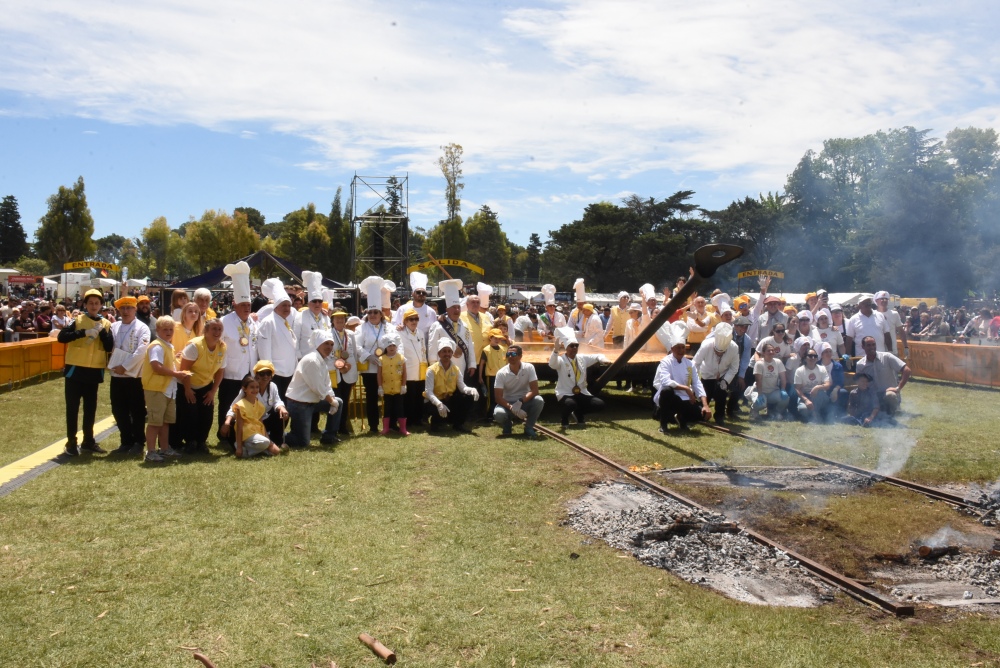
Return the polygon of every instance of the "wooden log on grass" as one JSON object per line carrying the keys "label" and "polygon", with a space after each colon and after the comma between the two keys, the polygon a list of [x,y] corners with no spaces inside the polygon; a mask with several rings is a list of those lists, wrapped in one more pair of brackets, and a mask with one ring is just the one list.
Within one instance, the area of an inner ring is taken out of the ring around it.
{"label": "wooden log on grass", "polygon": [[358,637],[360,641],[366,645],[380,658],[388,664],[393,665],[396,661],[396,656],[394,652],[390,650],[373,637],[365,633],[361,633]]}

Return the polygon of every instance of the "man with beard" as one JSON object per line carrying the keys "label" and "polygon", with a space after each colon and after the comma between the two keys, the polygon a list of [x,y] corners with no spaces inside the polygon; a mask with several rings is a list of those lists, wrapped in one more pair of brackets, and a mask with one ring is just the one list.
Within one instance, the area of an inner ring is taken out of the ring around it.
{"label": "man with beard", "polygon": [[141,295],[137,297],[136,310],[136,320],[146,326],[150,333],[150,341],[156,340],[155,325],[155,320],[151,315],[151,303],[148,295]]}
{"label": "man with beard", "polygon": [[463,284],[460,279],[451,279],[439,282],[439,287],[445,294],[446,313],[437,318],[428,333],[428,350],[438,351],[438,341],[442,338],[449,338],[454,342],[453,363],[465,376],[465,381],[474,386],[478,384],[477,373],[478,360],[474,351],[472,338],[468,329],[461,319],[461,311],[460,294]]}

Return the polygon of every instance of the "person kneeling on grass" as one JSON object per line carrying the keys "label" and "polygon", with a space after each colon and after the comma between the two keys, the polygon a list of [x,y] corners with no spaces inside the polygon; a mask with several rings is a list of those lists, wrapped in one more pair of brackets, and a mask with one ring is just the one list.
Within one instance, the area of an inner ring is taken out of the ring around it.
{"label": "person kneeling on grass", "polygon": [[[274,374],[274,368],[271,362],[267,360],[259,360],[254,367],[254,377],[258,384],[258,400],[264,404],[266,410],[264,415],[261,419],[269,439],[279,447],[283,447],[284,441],[284,426],[289,417],[285,405],[280,396],[277,385],[272,381]],[[230,407],[224,423],[219,431],[224,436],[228,437],[235,418],[234,408]],[[233,405],[245,396],[242,388],[235,400]]]}
{"label": "person kneeling on grass", "polygon": [[267,437],[262,419],[267,410],[263,402],[258,399],[259,385],[257,380],[248,375],[242,380],[242,390],[244,397],[235,402],[232,407],[236,418],[236,456],[240,458],[249,458],[259,454],[278,455],[282,450]]}
{"label": "person kneeling on grass", "polygon": [[495,376],[494,399],[496,403],[493,413],[493,420],[501,426],[503,436],[509,436],[512,432],[512,418],[517,417],[525,422],[524,433],[527,438],[535,438],[537,434],[534,426],[544,407],[544,401],[539,393],[538,382],[536,372],[532,364],[522,362],[522,346],[512,345],[506,351],[507,365],[499,369]]}
{"label": "person kneeling on grass", "polygon": [[831,385],[831,379],[824,366],[818,364],[819,356],[815,350],[811,348],[805,353],[805,364],[796,369],[794,375],[794,385],[798,398],[798,411],[799,419],[806,423],[816,416],[825,423],[829,406],[829,397],[828,392]]}
{"label": "person kneeling on grass", "polygon": [[843,419],[846,424],[867,427],[871,426],[881,418],[879,397],[873,382],[873,371],[869,369],[861,369],[856,374],[855,379],[858,387],[850,392],[847,409],[848,414]]}
{"label": "person kneeling on grass", "polygon": [[390,426],[396,426],[397,420],[400,434],[408,437],[407,422],[403,408],[404,396],[407,391],[406,359],[398,351],[401,339],[398,333],[390,332],[383,335],[380,340],[379,345],[384,351],[380,358],[380,362],[377,373],[378,393],[383,399],[383,415],[381,435],[389,435]]}
{"label": "person kneeling on grass", "polygon": [[286,393],[285,403],[290,419],[290,430],[285,436],[285,443],[292,448],[304,448],[309,447],[313,413],[322,412],[330,413],[321,440],[321,444],[333,444],[339,441],[337,434],[343,412],[341,400],[335,396],[330,375],[336,372],[329,368],[327,361],[334,349],[333,335],[329,329],[315,329],[310,336],[310,346],[314,351],[306,354],[298,363]]}
{"label": "person kneeling on grass", "polygon": [[176,419],[176,397],[179,380],[183,381],[191,375],[190,371],[175,370],[176,360],[171,342],[173,338],[175,325],[172,317],[168,315],[159,317],[155,324],[157,338],[147,348],[141,376],[147,411],[146,443],[147,447],[146,462],[163,462],[165,457],[179,457],[180,453],[169,447],[169,427]]}
{"label": "person kneeling on grass", "polygon": [[478,401],[480,395],[476,389],[465,385],[462,370],[452,362],[455,343],[446,336],[442,336],[437,342],[437,351],[438,361],[428,368],[425,381],[425,394],[430,406],[430,432],[435,432],[439,430],[442,422],[448,421],[456,431],[471,433],[464,423],[470,408],[470,396],[472,402]]}
{"label": "person kneeling on grass", "polygon": [[780,419],[787,406],[789,398],[787,392],[783,389],[786,385],[786,372],[783,363],[775,357],[778,348],[774,344],[768,343],[763,346],[762,351],[763,358],[754,364],[755,384],[746,390],[752,402],[751,409],[751,420],[757,420],[761,410],[767,408],[767,415],[769,419]]}
{"label": "person kneeling on grass", "polygon": [[661,433],[666,433],[669,424],[675,422],[683,430],[689,429],[689,423],[711,419],[712,413],[708,404],[707,395],[693,362],[685,357],[687,328],[686,323],[679,321],[671,324],[672,345],[669,353],[659,364],[653,382],[656,393],[652,399],[658,408]]}

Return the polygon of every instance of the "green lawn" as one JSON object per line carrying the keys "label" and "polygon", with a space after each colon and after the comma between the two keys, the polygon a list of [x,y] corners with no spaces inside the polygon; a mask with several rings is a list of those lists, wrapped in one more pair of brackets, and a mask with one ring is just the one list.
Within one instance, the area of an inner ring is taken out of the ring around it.
{"label": "green lawn", "polygon": [[[355,639],[368,631],[397,652],[401,664],[419,666],[941,666],[998,665],[1000,649],[996,620],[958,614],[896,620],[845,598],[821,609],[772,609],[737,603],[633,561],[562,526],[566,501],[582,494],[588,482],[609,476],[606,470],[554,441],[495,440],[498,429],[479,427],[476,436],[355,437],[334,450],[316,448],[270,460],[243,461],[222,457],[149,468],[134,460],[80,457],[0,500],[0,666],[196,666],[185,648],[200,647],[221,666],[294,667],[333,658],[340,666],[376,665],[376,658]],[[929,482],[966,477],[988,481],[1000,474],[990,440],[979,440],[976,415],[985,415],[998,394],[915,384],[906,393],[921,432],[905,475]],[[604,417],[620,416],[614,428],[601,422],[572,436],[626,463],[694,464],[707,460],[761,464],[784,460],[775,453],[701,428],[685,436],[659,435],[643,400],[623,399]],[[752,428],[785,443],[863,463],[876,455],[875,434],[846,439],[846,428],[780,424]],[[7,394],[0,420],[7,432],[36,417],[46,391],[55,396],[45,414],[54,434],[39,430],[36,450],[61,436],[61,387],[57,381]]]}

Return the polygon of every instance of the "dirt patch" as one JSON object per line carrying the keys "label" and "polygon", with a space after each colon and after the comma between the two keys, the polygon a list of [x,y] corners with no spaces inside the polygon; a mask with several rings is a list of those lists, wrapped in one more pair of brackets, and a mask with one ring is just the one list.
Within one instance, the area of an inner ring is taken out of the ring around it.
{"label": "dirt patch", "polygon": [[[812,607],[833,599],[833,589],[810,574],[795,560],[783,553],[755,543],[738,530],[734,532],[724,516],[717,513],[701,513],[688,507],[629,484],[606,482],[593,484],[585,495],[570,504],[568,524],[578,531],[604,541],[613,547],[627,551],[645,564],[668,570],[689,582],[706,586],[733,599],[755,604],[798,607]],[[687,527],[681,531],[673,531],[678,526]]]}
{"label": "dirt patch", "polygon": [[663,471],[657,473],[671,484],[718,487],[732,487],[775,492],[795,492],[822,495],[844,494],[872,485],[871,477],[832,467],[689,467]]}

